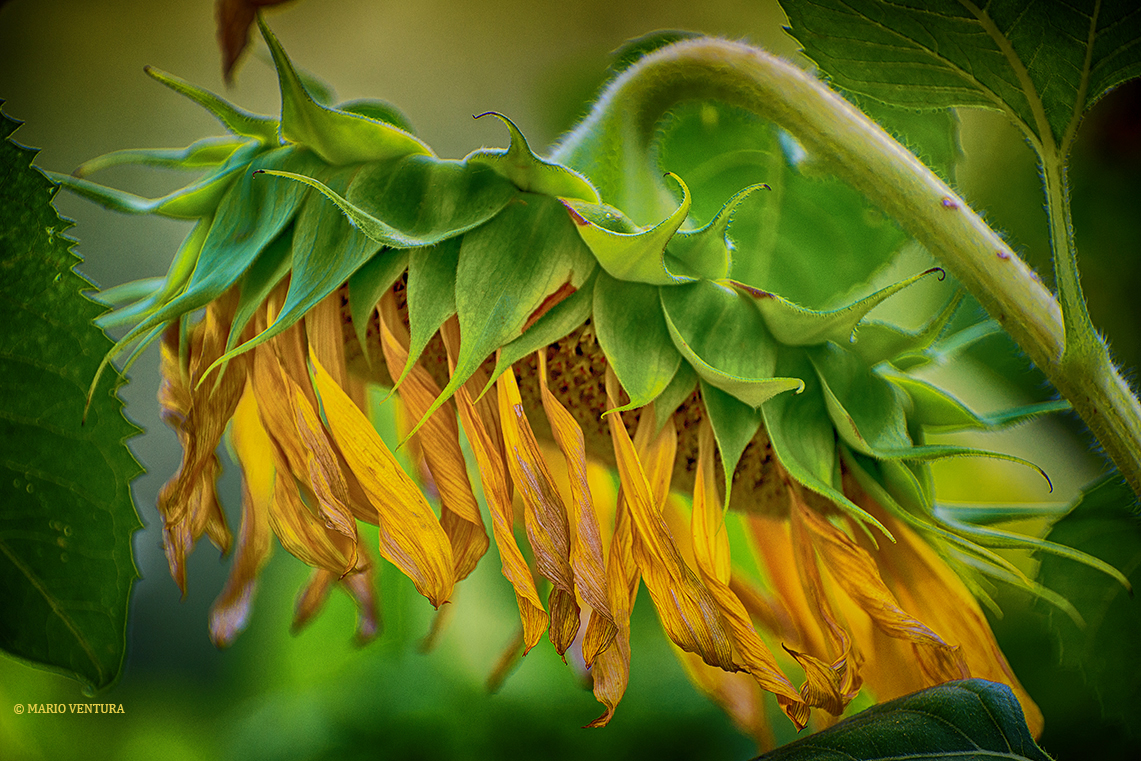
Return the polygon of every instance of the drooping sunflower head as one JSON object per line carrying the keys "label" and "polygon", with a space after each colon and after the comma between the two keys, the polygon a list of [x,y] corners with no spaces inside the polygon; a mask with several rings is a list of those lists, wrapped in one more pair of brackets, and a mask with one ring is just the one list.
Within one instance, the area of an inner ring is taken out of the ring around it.
{"label": "drooping sunflower head", "polygon": [[[282,83],[281,119],[252,115],[167,74],[150,75],[212,111],[230,134],[176,151],[131,151],[103,157],[61,183],[112,208],[196,220],[166,277],[105,317],[105,324],[130,327],[115,351],[162,339],[162,410],[184,445],[183,464],[158,497],[171,573],[185,590],[184,559],[204,533],[226,551],[234,541],[214,492],[225,434],[243,474],[242,515],[229,582],[211,611],[210,635],[223,646],[243,629],[272,537],[315,571],[298,599],[295,623],[303,625],[339,583],[360,605],[359,637],[378,632],[374,551],[405,573],[433,606],[441,606],[482,557],[494,536],[505,576],[517,595],[524,652],[546,635],[560,654],[577,647],[605,711],[592,725],[606,724],[622,696],[629,673],[631,608],[643,583],[689,674],[746,729],[765,737],[761,691],[771,692],[798,727],[815,707],[838,716],[865,684],[881,700],[951,679],[979,676],[1011,684],[1036,728],[1041,718],[1002,658],[976,600],[989,574],[1050,597],[992,547],[1056,550],[1115,573],[1096,560],[1034,539],[955,520],[936,508],[928,462],[961,455],[1011,456],[925,441],[927,431],[995,428],[1064,406],[1048,403],[987,417],[910,372],[963,341],[949,331],[961,300],[948,281],[938,309],[915,331],[868,319],[871,309],[919,280],[945,279],[937,267],[873,290],[865,283],[906,237],[839,181],[824,179],[792,135],[732,105],[660,96],[649,115],[621,98],[632,73],[615,78],[589,118],[544,160],[506,117],[510,148],[475,151],[462,160],[438,159],[387,104],[360,101],[336,107],[314,101],[272,34],[262,26]],[[124,161],[206,169],[203,178],[164,198],[147,201],[77,176]],[[408,474],[370,422],[374,386],[391,389],[415,468]],[[594,500],[587,471],[591,460],[616,469],[621,487],[615,505]],[[486,510],[475,499],[461,443],[461,430],[479,473]],[[378,546],[362,544],[359,521],[378,526]]]}

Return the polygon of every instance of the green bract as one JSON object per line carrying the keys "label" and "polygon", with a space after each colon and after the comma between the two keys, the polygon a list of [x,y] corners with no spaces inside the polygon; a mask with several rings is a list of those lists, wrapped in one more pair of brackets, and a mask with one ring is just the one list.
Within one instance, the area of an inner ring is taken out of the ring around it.
{"label": "green bract", "polygon": [[[846,184],[826,174],[794,136],[734,105],[711,100],[686,101],[664,113],[630,113],[606,91],[593,112],[546,160],[536,155],[514,123],[499,114],[511,137],[507,150],[476,150],[460,161],[437,158],[388,106],[364,103],[333,107],[316,102],[267,27],[261,26],[280,76],[281,120],[247,114],[212,95],[152,69],[151,75],[214,113],[231,134],[175,151],[122,151],[85,165],[83,175],[121,162],[206,169],[204,177],[161,199],[145,200],[74,176],[52,175],[58,183],[114,209],[198,220],[163,281],[145,283],[104,322],[132,326],[111,354],[145,343],[232,288],[239,292],[237,312],[220,366],[293,325],[314,306],[347,283],[348,311],[367,360],[368,323],[378,300],[406,271],[411,346],[400,384],[448,317],[457,316],[461,338],[453,375],[421,423],[498,351],[493,380],[516,361],[574,331],[588,320],[633,409],[654,403],[659,426],[696,390],[712,425],[724,477],[724,500],[747,509],[766,509],[747,496],[730,496],[736,465],[762,428],[787,476],[890,538],[882,525],[844,495],[841,478],[849,472],[892,514],[970,559],[974,568],[1050,597],[989,548],[1013,546],[1063,552],[1054,545],[940,517],[925,463],[936,458],[978,455],[1021,461],[1008,455],[925,442],[925,431],[992,429],[1067,407],[1056,402],[983,416],[908,370],[929,361],[951,337],[943,335],[960,301],[948,281],[945,307],[916,332],[865,318],[876,305],[939,269],[873,289],[869,283],[908,237]],[[288,294],[273,323],[253,339],[239,341],[257,306],[288,275]],[[953,121],[936,115],[926,126],[948,142]],[[1120,576],[1099,562],[1067,549],[1063,553]]]}

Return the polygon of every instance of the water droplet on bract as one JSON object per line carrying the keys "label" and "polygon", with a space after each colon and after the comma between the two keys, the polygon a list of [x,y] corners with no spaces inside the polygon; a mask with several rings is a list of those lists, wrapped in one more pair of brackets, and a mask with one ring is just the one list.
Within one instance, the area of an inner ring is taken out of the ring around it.
{"label": "water droplet on bract", "polygon": [[63,532],[65,536],[71,536],[72,534],[72,529],[69,525],[65,525],[63,528]]}
{"label": "water droplet on bract", "polygon": [[30,494],[34,492],[34,487],[32,483],[28,483],[25,488],[25,491]]}
{"label": "water droplet on bract", "polygon": [[61,536],[62,537],[57,537],[56,544],[62,548],[64,548],[67,546],[67,542],[65,538]]}
{"label": "water droplet on bract", "polygon": [[60,558],[60,562],[64,563],[68,562],[68,557],[67,553],[61,553]]}

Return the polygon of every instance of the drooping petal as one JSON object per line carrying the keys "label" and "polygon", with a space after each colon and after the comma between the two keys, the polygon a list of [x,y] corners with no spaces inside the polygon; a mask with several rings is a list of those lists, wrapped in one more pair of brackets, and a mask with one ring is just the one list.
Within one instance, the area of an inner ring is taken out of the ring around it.
{"label": "drooping petal", "polygon": [[[1015,676],[999,647],[978,603],[958,576],[920,536],[890,516],[866,496],[856,498],[858,502],[881,518],[897,538],[897,543],[882,545],[876,557],[883,579],[905,609],[911,611],[945,637],[947,641],[956,645],[972,676],[1009,685],[1021,704],[1031,733],[1038,737],[1043,727],[1042,713]],[[898,696],[888,685],[898,684],[899,674],[886,674],[890,666],[873,662],[864,671],[867,683],[874,689],[879,700],[889,700]],[[912,680],[920,683],[901,685],[907,692],[913,692],[926,686],[918,680]]]}
{"label": "drooping petal", "polygon": [[[441,506],[441,524],[450,541],[456,566],[455,571],[457,581],[469,575],[488,547],[489,542],[479,509],[468,478],[466,465],[460,448],[456,418],[450,406],[445,405],[432,414],[416,434],[429,472],[440,496]],[[390,291],[380,301],[381,343],[387,365],[392,369],[405,367],[408,357],[408,335],[397,317],[395,301]],[[412,366],[398,391],[411,420],[421,420],[440,392],[427,370],[418,364]]]}
{"label": "drooping petal", "polygon": [[[608,600],[617,630],[610,646],[599,652],[592,667],[593,691],[596,699],[606,707],[605,713],[585,726],[591,728],[605,726],[610,720],[628,685],[630,666],[630,615],[640,584],[640,574],[632,554],[633,532],[629,511],[621,490],[618,496],[615,514],[615,526],[609,550],[607,570]],[[587,638],[591,636],[591,629],[601,627],[593,617],[588,626]]]}
{"label": "drooping petal", "polygon": [[[611,414],[608,419],[621,482],[630,508],[635,539],[633,547],[636,560],[667,633],[682,649],[700,654],[706,662],[729,671],[738,670],[733,662],[731,641],[716,604],[709,592],[683,560],[662,517],[660,508],[654,499],[649,482],[620,416]],[[617,407],[617,379],[607,370],[607,395],[611,408]]]}
{"label": "drooping petal", "polygon": [[694,489],[692,522],[693,552],[702,580],[711,593],[721,611],[744,667],[762,688],[777,695],[783,706],[800,701],[800,694],[780,669],[772,654],[756,632],[745,607],[730,587],[731,569],[730,547],[716,486],[713,465],[713,433],[706,417],[699,428],[699,454]]}
{"label": "drooping petal", "polygon": [[269,503],[272,499],[274,471],[269,439],[261,425],[251,384],[246,389],[237,406],[233,419],[231,439],[243,476],[242,518],[237,548],[227,583],[210,610],[210,639],[219,648],[228,647],[246,626],[260,570],[270,555]]}
{"label": "drooping petal", "polygon": [[572,537],[571,558],[576,587],[585,602],[593,609],[592,620],[596,613],[603,621],[594,629],[587,628],[594,636],[583,645],[583,657],[588,668],[592,665],[597,654],[607,647],[616,631],[613,615],[610,610],[606,582],[606,568],[603,558],[603,546],[598,520],[588,482],[584,437],[581,427],[547,387],[546,351],[541,349],[538,353],[539,363],[539,381],[542,403],[556,441],[566,460],[574,509],[568,512]]}
{"label": "drooping petal", "polygon": [[551,620],[551,638],[561,656],[573,639],[580,621],[575,592],[574,575],[570,562],[570,529],[565,505],[524,412],[518,385],[513,370],[502,374],[497,381],[500,425],[504,438],[508,471],[515,486],[523,499],[525,523],[538,572],[554,586],[549,600]]}
{"label": "drooping petal", "polygon": [[816,554],[837,584],[865,611],[884,634],[912,643],[920,668],[931,684],[968,677],[970,673],[957,647],[952,647],[926,625],[902,610],[894,596],[884,583],[871,555],[845,533],[805,505],[794,501],[797,519],[811,537],[810,542],[816,549]]}
{"label": "drooping petal", "polygon": [[366,417],[311,353],[314,380],[332,436],[341,452],[379,516],[379,552],[410,578],[421,593],[436,607],[449,599],[454,583],[454,561],[447,537],[429,506],[411,478],[405,473]]}
{"label": "drooping petal", "polygon": [[[540,601],[533,577],[514,538],[512,496],[501,442],[498,437],[498,413],[492,407],[492,398],[486,397],[476,406],[472,401],[472,394],[478,392],[487,379],[477,372],[468,382],[459,386],[455,398],[461,421],[478,465],[486,501],[492,517],[492,528],[501,559],[503,573],[514,589],[522,622],[524,654],[536,644],[549,625],[549,618]],[[453,318],[444,323],[442,332],[448,356],[450,370],[454,370],[459,344],[458,322]]]}

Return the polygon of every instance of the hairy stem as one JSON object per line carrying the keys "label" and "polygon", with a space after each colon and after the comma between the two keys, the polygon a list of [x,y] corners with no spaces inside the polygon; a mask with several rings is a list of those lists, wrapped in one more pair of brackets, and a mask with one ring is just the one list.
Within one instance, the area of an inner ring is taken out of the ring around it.
{"label": "hairy stem", "polygon": [[[1059,304],[1032,271],[986,223],[952,189],[868,117],[808,73],[756,48],[723,40],[698,39],[676,43],[646,57],[614,80],[589,117],[558,147],[555,158],[590,173],[590,167],[580,166],[588,138],[599,130],[648,147],[659,117],[680,101],[695,98],[719,100],[748,109],[788,130],[814,155],[827,162],[835,174],[866,195],[938,258],[1003,326],[1074,407],[1135,491],[1141,495],[1141,405],[1110,361],[1102,341],[1096,340],[1097,349],[1065,355],[1066,336]],[[1051,186],[1062,204],[1050,208],[1063,211],[1060,220],[1053,214],[1053,231],[1070,241],[1060,171]]]}

